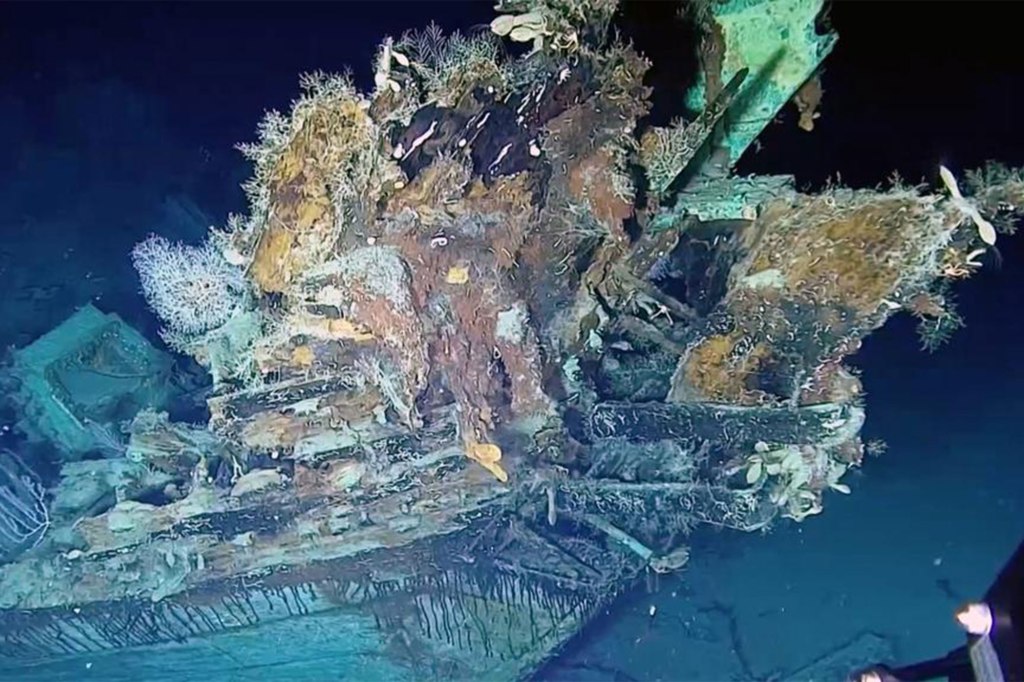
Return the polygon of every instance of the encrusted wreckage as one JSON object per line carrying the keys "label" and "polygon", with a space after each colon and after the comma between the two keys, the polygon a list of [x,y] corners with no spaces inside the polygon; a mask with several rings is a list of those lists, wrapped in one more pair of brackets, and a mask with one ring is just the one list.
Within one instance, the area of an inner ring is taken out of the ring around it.
{"label": "encrusted wreckage", "polygon": [[[845,362],[869,333],[903,310],[920,317],[925,344],[938,342],[959,324],[948,285],[971,274],[1024,200],[1024,179],[997,167],[970,175],[962,193],[947,170],[945,188],[797,192],[788,177],[729,177],[725,174],[780,108],[792,101],[809,130],[821,95],[819,70],[836,37],[815,27],[820,0],[730,0],[687,13],[703,37],[688,119],[650,127],[646,59],[609,31],[615,0],[510,0],[501,4],[490,35],[444,35],[435,27],[385,41],[378,52],[373,92],[361,94],[346,77],[310,74],[291,112],[266,116],[258,142],[242,148],[254,165],[248,216],[235,216],[202,247],[179,247],[155,237],[135,251],[146,294],[166,324],[164,340],[208,369],[215,383],[206,426],[170,420],[156,399],[120,432],[108,428],[101,458],[66,447],[58,481],[44,495],[37,484],[15,495],[38,525],[22,523],[0,571],[0,658],[46,670],[44,662],[117,650],[119,670],[131,668],[130,647],[189,647],[194,636],[216,637],[238,655],[286,667],[302,656],[309,622],[327,623],[334,634],[316,644],[338,667],[373,656],[382,679],[515,679],[529,674],[634,579],[683,567],[688,534],[705,525],[751,531],[818,513],[864,456],[862,384]],[[99,353],[68,355],[52,371],[114,377]],[[292,628],[293,652],[267,652],[245,633],[269,626]],[[95,437],[102,422],[51,391],[60,418]],[[38,352],[29,348],[11,370],[15,380],[53,374],[28,367]],[[122,374],[142,380],[154,372],[137,368]]]}

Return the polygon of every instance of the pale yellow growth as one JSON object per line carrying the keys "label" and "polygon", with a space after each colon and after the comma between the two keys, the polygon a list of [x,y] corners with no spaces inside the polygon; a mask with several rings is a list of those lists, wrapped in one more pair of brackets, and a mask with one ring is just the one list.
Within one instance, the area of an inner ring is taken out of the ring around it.
{"label": "pale yellow growth", "polygon": [[502,451],[497,445],[486,443],[478,443],[472,442],[467,444],[466,451],[467,456],[480,464],[495,476],[495,478],[504,483],[508,481],[508,474],[499,463],[502,457]]}
{"label": "pale yellow growth", "polygon": [[448,284],[459,285],[466,284],[469,280],[469,271],[468,267],[462,266],[452,266],[448,271],[446,277],[446,281]]}

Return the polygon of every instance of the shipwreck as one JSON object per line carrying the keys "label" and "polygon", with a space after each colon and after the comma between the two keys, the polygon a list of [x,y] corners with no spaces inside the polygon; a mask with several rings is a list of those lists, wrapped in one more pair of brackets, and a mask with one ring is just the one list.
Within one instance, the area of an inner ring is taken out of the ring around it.
{"label": "shipwreck", "polygon": [[529,676],[618,595],[639,581],[686,568],[689,536],[705,526],[751,533],[775,523],[812,522],[870,450],[860,436],[866,410],[860,378],[846,363],[865,337],[899,313],[917,316],[925,345],[937,344],[960,325],[950,287],[976,271],[1024,202],[1023,177],[995,165],[934,187],[797,191],[791,177],[731,176],[729,170],[783,107],[797,107],[801,127],[813,128],[824,62],[838,37],[820,21],[821,0],[690,2],[685,15],[700,35],[686,118],[651,126],[647,59],[612,30],[616,0],[509,0],[499,4],[489,32],[446,35],[434,26],[383,41],[376,56],[372,92],[360,92],[347,76],[309,73],[290,112],[269,114],[243,151],[253,164],[247,215],[232,216],[197,247],[150,236],[133,253],[149,303],[163,323],[165,345],[206,367],[212,382],[206,424],[177,420],[169,409],[177,371],[174,359],[111,314],[89,307],[11,357],[4,376],[27,443],[50,443],[61,454],[53,472],[13,449],[0,457],[0,662],[26,680],[104,673],[106,679],[180,679],[147,663],[160,653],[196,676],[228,664],[240,680],[255,660],[262,678],[324,680],[358,668],[362,679],[520,679]]}

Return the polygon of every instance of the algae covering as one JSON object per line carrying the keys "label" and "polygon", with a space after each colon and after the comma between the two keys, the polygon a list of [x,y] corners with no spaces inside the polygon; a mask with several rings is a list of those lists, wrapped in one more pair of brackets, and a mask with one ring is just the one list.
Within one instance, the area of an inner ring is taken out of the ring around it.
{"label": "algae covering", "polygon": [[[489,35],[444,34],[434,26],[383,41],[376,55],[373,92],[360,92],[346,76],[309,73],[290,112],[269,114],[244,152],[253,164],[247,216],[233,216],[200,247],[180,247],[153,237],[134,253],[148,299],[165,323],[164,340],[208,369],[214,383],[207,424],[174,422],[155,402],[127,423],[88,423],[36,390],[22,408],[107,436],[102,457],[68,456],[50,489],[19,472],[0,482],[20,503],[0,574],[0,657],[42,671],[52,662],[117,650],[122,671],[155,655],[181,656],[198,640],[231,642],[242,651],[265,626],[301,636],[316,622],[337,632],[325,649],[339,668],[365,666],[367,679],[497,679],[526,677],[634,580],[685,567],[688,536],[701,525],[750,532],[819,514],[868,449],[859,437],[865,414],[861,380],[844,362],[868,335],[898,313],[918,316],[924,345],[938,343],[960,323],[949,287],[974,273],[999,232],[1008,232],[1024,194],[1024,179],[994,166],[942,187],[798,192],[789,177],[728,177],[716,149],[734,163],[776,111],[792,100],[808,129],[821,91],[817,73],[836,36],[816,31],[817,1],[757,2],[697,3],[687,12],[701,31],[694,116],[659,128],[644,125],[652,94],[644,83],[648,61],[609,29],[617,5],[611,0],[518,0],[500,3]],[[67,374],[88,372],[89,358],[45,348]],[[24,351],[12,377],[31,376],[38,349]]]}

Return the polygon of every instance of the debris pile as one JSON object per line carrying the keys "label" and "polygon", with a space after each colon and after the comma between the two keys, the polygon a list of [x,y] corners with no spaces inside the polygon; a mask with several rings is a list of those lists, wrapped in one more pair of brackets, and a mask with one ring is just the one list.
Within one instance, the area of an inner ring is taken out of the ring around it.
{"label": "debris pile", "polygon": [[[345,75],[309,74],[291,111],[266,116],[256,143],[241,147],[254,166],[247,216],[234,216],[199,249],[179,249],[156,238],[135,254],[147,294],[166,324],[164,340],[208,369],[215,385],[206,426],[174,422],[154,403],[126,427],[127,441],[97,460],[68,456],[51,494],[50,530],[32,549],[0,568],[0,605],[8,609],[1,655],[32,657],[118,647],[230,629],[270,616],[240,599],[298,589],[297,615],[340,605],[362,609],[413,649],[469,652],[477,641],[485,657],[455,656],[459,670],[513,677],[533,667],[637,575],[681,569],[689,556],[684,538],[701,524],[756,531],[782,517],[800,521],[823,510],[829,492],[849,493],[842,476],[863,461],[864,394],[857,373],[845,364],[867,335],[904,310],[920,318],[926,347],[959,326],[949,284],[973,273],[1024,201],[1023,177],[995,166],[967,177],[963,192],[944,168],[945,188],[797,192],[790,177],[729,177],[729,169],[777,111],[793,100],[808,131],[822,96],[820,66],[836,37],[814,31],[818,0],[783,0],[765,20],[756,0],[697,4],[701,70],[689,95],[692,115],[663,126],[649,126],[648,61],[610,30],[615,0],[508,0],[485,35],[444,35],[436,26],[382,42],[376,59],[373,92],[361,93]],[[479,632],[454,631],[426,610],[492,609],[503,602],[520,621],[478,620]],[[96,629],[113,604],[149,603],[147,619],[116,633]],[[227,302],[215,324],[183,325],[177,306],[201,305],[215,295]],[[177,281],[171,303],[160,270],[182,261],[203,277]],[[498,641],[522,646],[492,657]]]}

